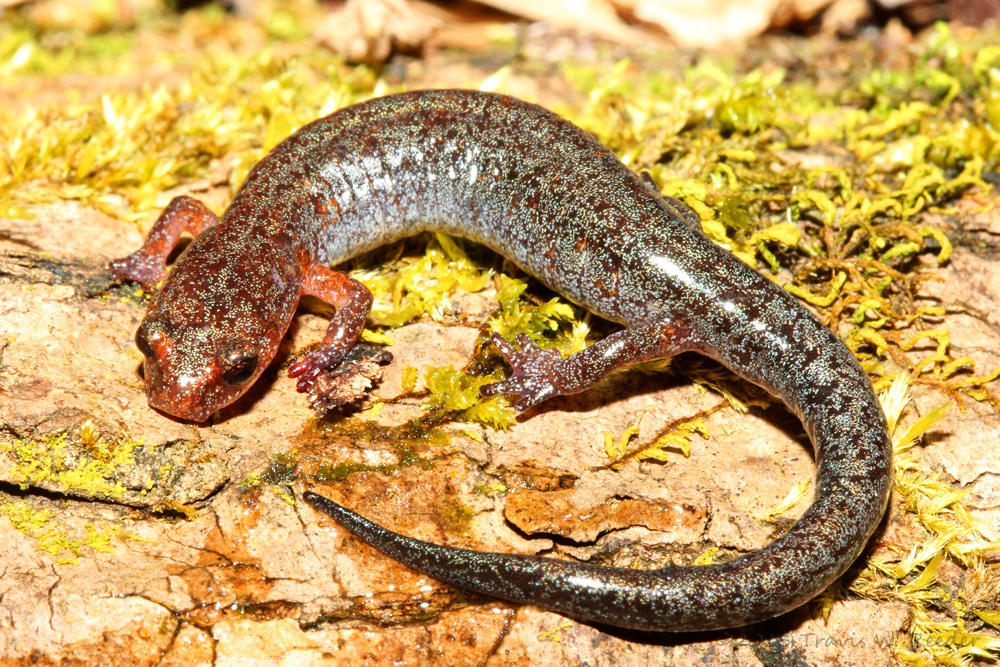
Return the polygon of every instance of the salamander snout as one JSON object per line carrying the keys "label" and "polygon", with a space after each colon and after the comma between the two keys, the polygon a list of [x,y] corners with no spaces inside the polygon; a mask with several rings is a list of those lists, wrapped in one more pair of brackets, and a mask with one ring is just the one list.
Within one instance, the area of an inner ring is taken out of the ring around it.
{"label": "salamander snout", "polygon": [[144,375],[148,402],[151,407],[176,417],[197,422],[204,422],[215,412],[237,399],[251,385],[266,365],[266,360],[262,364],[258,348],[248,341],[235,336],[220,342],[209,340],[205,330],[187,331],[181,336],[166,318],[146,318],[135,335],[136,345],[144,357]]}

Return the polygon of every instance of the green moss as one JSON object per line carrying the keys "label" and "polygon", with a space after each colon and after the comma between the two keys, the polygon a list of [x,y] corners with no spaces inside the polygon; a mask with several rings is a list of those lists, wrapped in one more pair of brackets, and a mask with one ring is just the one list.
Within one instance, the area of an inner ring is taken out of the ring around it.
{"label": "green moss", "polygon": [[[0,110],[0,200],[19,206],[72,198],[119,217],[149,222],[166,202],[163,192],[181,183],[208,178],[212,160],[225,156],[229,167],[227,177],[234,193],[254,162],[293,129],[371,91],[372,78],[363,76],[341,77],[335,57],[317,49],[282,57],[265,47],[249,58],[231,51],[215,50],[199,53],[183,86],[119,93],[110,92],[97,99],[90,98],[51,105]],[[6,35],[7,49],[27,53],[44,52],[38,38],[26,32]],[[104,48],[102,56],[126,64],[131,59],[118,53],[109,56]],[[142,44],[122,44],[123,50],[141,51]],[[85,42],[96,49],[94,36]],[[22,83],[30,84],[30,77],[22,75]]]}
{"label": "green moss", "polygon": [[253,473],[247,476],[239,482],[238,487],[241,493],[245,493],[252,488],[263,485],[267,485],[280,487],[290,485],[299,478],[298,461],[298,454],[295,449],[290,452],[274,454],[269,461],[267,468],[262,473]]}
{"label": "green moss", "polygon": [[399,463],[380,465],[369,465],[352,462],[333,465],[329,464],[323,464],[318,467],[312,478],[318,481],[333,481],[343,479],[356,472],[375,472],[383,474],[392,474],[406,467],[415,466],[428,470],[433,468],[433,464],[422,458],[412,450],[404,449],[399,451]]}
{"label": "green moss", "polygon": [[428,419],[414,420],[398,426],[383,426],[371,420],[350,417],[338,419],[332,422],[324,420],[316,423],[315,428],[319,433],[330,433],[346,437],[354,441],[364,443],[386,443],[404,448],[408,445],[417,446],[443,446],[449,442],[448,435],[434,424],[442,420]]}
{"label": "green moss", "polygon": [[517,334],[525,334],[542,347],[557,347],[568,354],[583,349],[589,329],[589,313],[579,310],[557,297],[542,303],[534,303],[526,299],[527,281],[502,275],[500,279],[500,287],[496,297],[500,307],[500,313],[490,321],[490,329],[511,340]]}
{"label": "green moss", "polygon": [[629,445],[639,432],[639,427],[635,425],[629,427],[616,440],[611,432],[605,432],[605,452],[612,463],[608,466],[616,469],[627,460],[643,461],[647,460],[668,461],[668,451],[678,451],[686,458],[690,456],[691,438],[697,433],[707,440],[711,436],[704,419],[721,408],[726,404],[722,403],[715,407],[692,416],[671,423],[659,433],[653,441],[629,452]]}
{"label": "green moss", "polygon": [[503,374],[499,370],[487,376],[474,376],[462,371],[457,371],[451,365],[447,367],[428,367],[426,381],[430,395],[425,404],[435,415],[431,418],[440,419],[444,412],[450,420],[482,423],[496,429],[507,429],[514,421],[514,414],[507,406],[506,399],[499,396],[484,398],[480,397],[479,392],[482,385],[503,380]]}
{"label": "green moss", "polygon": [[478,292],[490,283],[493,271],[478,266],[470,260],[461,242],[443,234],[426,235],[427,240],[421,257],[401,257],[403,246],[399,245],[377,251],[359,262],[363,266],[351,272],[352,277],[360,281],[372,292],[374,300],[369,319],[380,326],[397,327],[424,315],[441,322],[450,308],[450,297],[459,289],[469,292]]}

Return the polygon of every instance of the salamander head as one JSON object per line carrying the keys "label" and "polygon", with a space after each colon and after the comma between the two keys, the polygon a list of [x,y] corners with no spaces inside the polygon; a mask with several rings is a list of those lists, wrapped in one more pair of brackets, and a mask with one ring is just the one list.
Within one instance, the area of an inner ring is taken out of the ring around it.
{"label": "salamander head", "polygon": [[147,396],[150,406],[174,416],[198,422],[206,421],[211,414],[232,402],[248,389],[270,362],[270,357],[262,358],[262,350],[247,339],[236,335],[226,337],[222,340],[212,340],[207,329],[194,330],[175,327],[167,317],[146,317],[135,335],[135,343],[144,356],[144,373]]}
{"label": "salamander head", "polygon": [[[256,270],[269,265],[232,262],[210,263],[190,252],[186,261],[179,261],[153,300],[135,336],[135,342],[144,357],[144,372],[147,398],[151,407],[179,418],[201,422],[242,395],[269,365],[290,322],[299,296],[299,288],[294,275],[282,275],[273,270]],[[262,261],[273,260],[262,251]],[[189,251],[197,251],[193,244]]]}

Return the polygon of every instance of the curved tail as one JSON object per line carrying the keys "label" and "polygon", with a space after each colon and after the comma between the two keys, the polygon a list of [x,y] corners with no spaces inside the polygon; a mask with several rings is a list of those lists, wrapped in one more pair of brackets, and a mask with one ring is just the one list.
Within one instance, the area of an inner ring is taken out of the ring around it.
{"label": "curved tail", "polygon": [[[489,596],[530,604],[580,619],[640,630],[679,631],[725,629],[764,620],[799,606],[823,590],[852,564],[880,521],[887,504],[891,478],[891,449],[884,414],[867,378],[846,348],[833,346],[834,352],[785,375],[793,378],[791,407],[801,415],[815,446],[818,466],[814,503],[787,532],[762,549],[720,564],[643,570],[605,567],[532,556],[483,552],[447,547],[409,538],[379,526],[313,492],[305,492],[304,499],[380,551],[414,569],[442,581]],[[815,328],[831,338],[825,329]]]}
{"label": "curved tail", "polygon": [[531,604],[576,618],[635,629],[662,631],[692,631],[734,627],[770,618],[798,606],[819,593],[851,564],[880,520],[888,498],[890,447],[885,428],[864,428],[885,421],[873,395],[871,400],[849,406],[866,414],[847,414],[855,438],[830,437],[821,424],[816,427],[820,463],[815,502],[788,532],[764,548],[722,564],[645,570],[604,567],[532,556],[483,552],[442,546],[402,536],[377,525],[314,492],[306,492],[303,498],[379,551],[431,577],[479,593],[516,602]]}

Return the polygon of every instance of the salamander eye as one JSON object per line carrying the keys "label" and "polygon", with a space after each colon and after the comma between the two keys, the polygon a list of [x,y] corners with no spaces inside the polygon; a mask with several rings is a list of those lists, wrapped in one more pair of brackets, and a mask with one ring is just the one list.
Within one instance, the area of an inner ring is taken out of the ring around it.
{"label": "salamander eye", "polygon": [[135,344],[142,354],[147,358],[155,358],[155,353],[151,346],[147,337],[146,326],[140,326],[135,335]]}
{"label": "salamander eye", "polygon": [[217,359],[222,371],[222,379],[230,385],[235,385],[243,383],[252,377],[257,367],[258,361],[258,352],[250,343],[243,341],[236,341],[220,349],[217,355]]}

